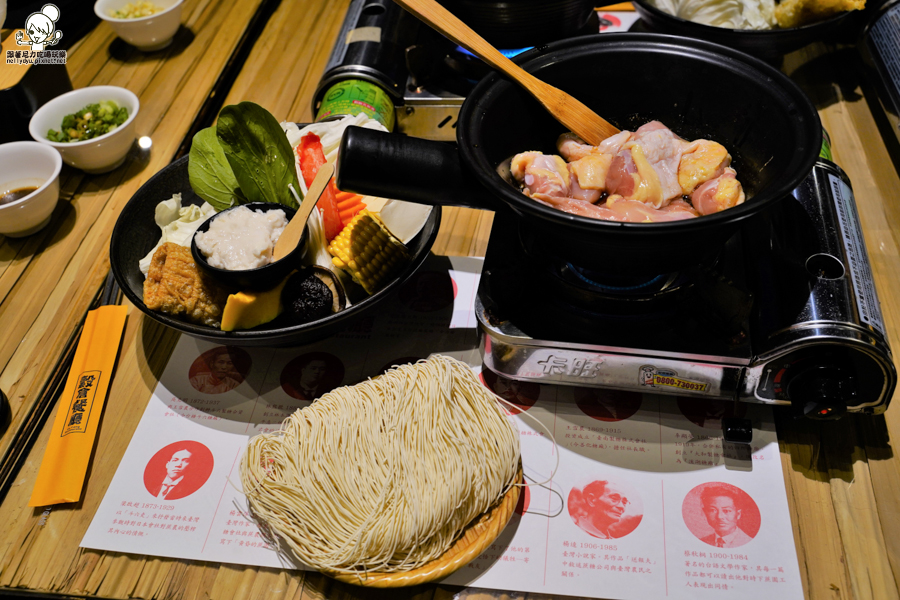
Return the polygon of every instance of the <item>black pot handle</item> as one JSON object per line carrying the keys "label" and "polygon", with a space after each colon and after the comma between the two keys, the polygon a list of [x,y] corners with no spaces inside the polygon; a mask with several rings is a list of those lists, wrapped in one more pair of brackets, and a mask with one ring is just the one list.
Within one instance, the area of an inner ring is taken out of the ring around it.
{"label": "black pot handle", "polygon": [[337,163],[336,183],[340,190],[362,194],[408,201],[427,205],[458,206],[495,210],[498,203],[488,191],[476,183],[473,176],[465,172],[460,161],[457,148],[451,144],[353,126],[349,126],[343,134]]}

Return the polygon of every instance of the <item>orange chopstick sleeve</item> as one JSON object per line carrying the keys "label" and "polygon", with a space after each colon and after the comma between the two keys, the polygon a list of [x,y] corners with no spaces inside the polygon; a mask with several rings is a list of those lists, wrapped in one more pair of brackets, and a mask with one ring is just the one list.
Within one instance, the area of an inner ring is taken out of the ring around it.
{"label": "orange chopstick sleeve", "polygon": [[60,398],[55,420],[30,501],[29,506],[36,507],[79,501],[106,397],[113,372],[127,313],[127,307],[109,305],[88,312],[63,394]]}

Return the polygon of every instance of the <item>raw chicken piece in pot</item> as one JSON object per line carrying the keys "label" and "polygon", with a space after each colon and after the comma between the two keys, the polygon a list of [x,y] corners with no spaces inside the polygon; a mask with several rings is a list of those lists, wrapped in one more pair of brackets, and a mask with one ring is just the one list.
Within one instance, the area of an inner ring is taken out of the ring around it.
{"label": "raw chicken piece in pot", "polygon": [[567,197],[569,193],[569,180],[570,176],[568,166],[562,158],[554,155],[545,155],[540,152],[533,151],[516,155],[511,162],[511,173],[516,180],[522,182],[531,195],[538,194]]}
{"label": "raw chicken piece in pot", "polygon": [[604,220],[622,222],[663,222],[695,218],[699,215],[688,203],[683,200],[674,201],[662,209],[657,209],[637,201],[624,199],[617,196],[612,196],[607,201],[597,205],[571,198],[551,197],[534,198],[566,213]]}
{"label": "raw chicken piece in pot", "polygon": [[607,191],[611,194],[619,195],[626,199],[642,202],[657,208],[665,206],[667,201],[658,175],[644,153],[642,146],[628,141],[612,160],[607,176]]}
{"label": "raw chicken piece in pot", "polygon": [[597,147],[589,144],[572,132],[563,133],[558,139],[556,145],[559,152],[566,161],[571,162],[580,160],[592,154],[598,154]]}
{"label": "raw chicken piece in pot", "polygon": [[641,147],[643,153],[659,180],[662,196],[662,204],[664,205],[683,194],[679,181],[678,173],[683,151],[688,144],[658,121],[652,121],[640,127],[624,146],[637,145]]}
{"label": "raw chicken piece in pot", "polygon": [[746,198],[740,183],[736,180],[736,171],[728,166],[721,175],[700,185],[691,195],[691,203],[701,215],[709,215],[743,203]]}
{"label": "raw chicken piece in pot", "polygon": [[660,122],[652,121],[632,132],[623,131],[592,147],[572,133],[563,134],[556,142],[562,156],[544,155],[539,152],[526,152],[513,157],[511,171],[526,195],[568,213],[606,220],[640,222],[656,222],[696,217],[727,209],[744,201],[744,193],[730,165],[731,157],[722,145],[708,140],[685,141]]}
{"label": "raw chicken piece in pot", "polygon": [[581,180],[575,173],[574,163],[569,163],[568,167],[570,172],[570,190],[568,196],[575,199],[582,200],[592,203],[598,202],[603,195],[602,188],[590,186],[585,187],[581,185]]}
{"label": "raw chicken piece in pot", "polygon": [[583,188],[571,172],[571,165],[567,164],[561,157],[554,155],[545,155],[539,152],[526,152],[515,157],[511,164],[511,172],[513,176],[524,184],[530,196],[541,199],[550,197],[573,198],[590,202],[596,202],[602,195],[601,191]]}
{"label": "raw chicken piece in pot", "polygon": [[580,187],[584,189],[603,191],[607,189],[606,179],[613,159],[614,158],[611,154],[594,153],[569,163],[569,168]]}
{"label": "raw chicken piece in pot", "polygon": [[723,145],[709,140],[701,139],[689,143],[683,153],[678,169],[678,182],[684,194],[690,195],[700,184],[715,178],[722,174],[725,168],[731,164],[731,157]]}
{"label": "raw chicken piece in pot", "polygon": [[573,133],[569,132],[562,134],[557,141],[557,148],[565,160],[569,162],[575,161],[584,157],[590,154],[604,154],[615,155],[630,138],[632,133],[628,131],[621,131],[621,132],[602,141],[599,146],[592,146]]}

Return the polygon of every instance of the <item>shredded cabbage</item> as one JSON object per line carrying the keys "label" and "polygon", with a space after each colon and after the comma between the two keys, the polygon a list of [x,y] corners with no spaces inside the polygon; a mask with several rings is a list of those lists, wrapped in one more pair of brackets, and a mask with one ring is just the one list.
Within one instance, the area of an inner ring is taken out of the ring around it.
{"label": "shredded cabbage", "polygon": [[707,25],[733,29],[743,29],[760,30],[773,28],[776,24],[774,12],[775,6],[774,0],[648,0],[658,9],[683,19]]}
{"label": "shredded cabbage", "polygon": [[162,231],[161,237],[157,244],[144,258],[139,261],[139,268],[146,278],[154,253],[158,247],[167,242],[172,242],[182,246],[189,247],[193,235],[202,223],[216,212],[210,204],[205,202],[201,206],[191,205],[182,208],[182,199],[180,193],[176,193],[169,200],[161,201],[155,209],[155,221]]}
{"label": "shredded cabbage", "polygon": [[[341,139],[345,129],[349,126],[356,126],[383,131],[388,131],[380,122],[362,113],[353,116],[348,115],[336,120],[315,123],[304,126],[302,130],[295,123],[282,122],[281,125],[285,132],[289,142],[294,149],[299,144],[302,137],[308,133],[315,133],[320,139],[327,162],[335,164]],[[299,178],[304,194],[307,190],[301,174]],[[299,159],[295,153],[295,160],[298,174],[300,173],[299,166]]]}
{"label": "shredded cabbage", "polygon": [[[309,191],[301,174],[296,148],[305,134],[314,132],[320,139],[327,162],[334,164],[336,160],[340,143],[344,130],[350,125],[386,131],[388,130],[378,121],[362,113],[352,116],[348,115],[339,119],[307,125],[301,129],[294,123],[282,122],[281,125],[294,151],[295,165],[304,195]],[[324,233],[322,218],[318,211],[312,211],[307,224],[310,232],[306,255],[303,262],[307,264],[316,264],[330,269],[336,272],[340,279],[345,274],[339,269],[335,269],[330,255],[327,250],[328,243]]]}

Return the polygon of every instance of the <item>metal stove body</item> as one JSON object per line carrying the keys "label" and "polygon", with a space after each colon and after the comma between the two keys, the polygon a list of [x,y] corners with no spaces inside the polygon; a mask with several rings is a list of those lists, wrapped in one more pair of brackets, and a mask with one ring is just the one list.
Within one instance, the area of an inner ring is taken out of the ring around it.
{"label": "metal stove body", "polygon": [[746,224],[740,234],[730,240],[715,264],[699,266],[690,273],[664,274],[652,281],[594,281],[576,265],[546,263],[531,240],[522,239],[514,225],[497,216],[488,249],[475,310],[483,332],[482,350],[485,367],[509,379],[793,406],[799,414],[815,418],[835,418],[848,411],[875,414],[885,411],[898,379],[887,340],[849,180],[835,164],[821,160],[805,183],[777,208]]}
{"label": "metal stove body", "polygon": [[[838,166],[822,159],[802,186],[771,211],[751,221],[726,246],[716,264],[700,265],[689,273],[663,274],[649,281],[597,281],[575,264],[553,264],[543,260],[539,240],[524,239],[514,222],[496,214],[476,304],[485,366],[508,379],[793,406],[798,413],[816,418],[835,418],[848,411],[877,414],[887,409],[897,381],[849,179]],[[458,109],[483,68],[388,0],[353,0],[315,100],[335,79],[354,77],[376,83],[392,95],[399,132],[428,139],[454,141]]]}

